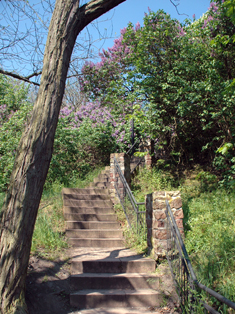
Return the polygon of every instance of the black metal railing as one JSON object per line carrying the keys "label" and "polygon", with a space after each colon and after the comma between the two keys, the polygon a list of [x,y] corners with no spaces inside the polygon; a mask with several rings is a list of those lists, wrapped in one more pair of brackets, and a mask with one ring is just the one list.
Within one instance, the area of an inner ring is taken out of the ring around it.
{"label": "black metal railing", "polygon": [[130,156],[134,155],[134,153],[138,147],[141,141],[141,138],[137,138],[137,139],[129,149],[126,154]]}
{"label": "black metal railing", "polygon": [[[119,180],[114,183],[115,188],[121,205],[126,217],[129,227],[134,230],[138,233],[141,231],[146,232],[145,206],[145,202],[138,202],[136,201],[134,196],[130,189],[130,188],[125,178],[115,157],[114,158],[114,159],[115,178],[119,178]],[[142,208],[142,210],[139,209]]]}
{"label": "black metal railing", "polygon": [[[216,314],[223,313],[220,311],[219,313],[213,306],[213,298],[217,299],[221,304],[225,305],[230,308],[235,309],[235,303],[231,301],[209,288],[199,283],[196,277],[183,241],[175,220],[173,213],[167,200],[166,201],[167,208],[165,212],[167,217],[167,228],[168,232],[167,239],[167,258],[171,271],[173,277],[175,282],[177,292],[180,299],[181,307],[184,313],[211,313]],[[203,291],[206,292],[206,297],[201,295]],[[208,304],[208,300],[211,300],[212,306]]]}

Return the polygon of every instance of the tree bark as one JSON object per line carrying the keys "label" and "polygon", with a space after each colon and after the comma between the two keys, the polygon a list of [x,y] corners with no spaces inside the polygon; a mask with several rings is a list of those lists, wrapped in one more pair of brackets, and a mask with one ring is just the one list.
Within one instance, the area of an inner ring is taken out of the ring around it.
{"label": "tree bark", "polygon": [[24,298],[25,282],[34,226],[41,197],[52,154],[54,137],[65,86],[66,77],[72,52],[77,36],[82,29],[95,19],[126,0],[93,0],[79,8],[79,0],[57,0],[50,24],[44,56],[42,76],[38,96],[35,103],[30,123],[20,141],[8,191],[2,213],[0,237],[0,309],[1,313],[28,313]]}

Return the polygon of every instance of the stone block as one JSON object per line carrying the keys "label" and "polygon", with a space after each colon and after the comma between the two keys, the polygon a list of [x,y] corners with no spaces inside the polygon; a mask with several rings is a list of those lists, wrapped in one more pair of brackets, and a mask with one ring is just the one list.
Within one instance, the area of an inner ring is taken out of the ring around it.
{"label": "stone block", "polygon": [[159,229],[155,231],[155,238],[161,240],[166,240],[167,238],[167,230],[165,229]]}
{"label": "stone block", "polygon": [[174,212],[174,217],[177,219],[183,219],[184,218],[184,214],[182,208]]}
{"label": "stone block", "polygon": [[153,205],[153,209],[165,209],[166,207],[165,201],[164,200],[160,200],[156,199],[155,201],[154,199]]}
{"label": "stone block", "polygon": [[157,192],[153,192],[153,197],[156,198],[156,197],[161,196],[165,197],[166,194],[165,191],[155,191]]}
{"label": "stone block", "polygon": [[183,228],[183,220],[181,219],[176,219],[176,223],[178,227],[179,228]]}
{"label": "stone block", "polygon": [[154,210],[153,214],[154,212],[154,218],[157,220],[161,219],[165,219],[166,217],[166,215],[164,211],[162,210]]}
{"label": "stone block", "polygon": [[174,199],[170,202],[170,206],[173,208],[178,209],[182,207],[182,201],[180,197],[178,197]]}
{"label": "stone block", "polygon": [[180,196],[180,191],[166,191],[166,196],[169,196],[171,198],[175,197]]}

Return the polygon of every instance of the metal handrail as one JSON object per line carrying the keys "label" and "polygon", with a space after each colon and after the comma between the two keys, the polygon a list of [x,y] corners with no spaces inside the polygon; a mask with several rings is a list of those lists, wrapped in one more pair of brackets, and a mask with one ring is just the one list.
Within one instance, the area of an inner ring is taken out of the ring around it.
{"label": "metal handrail", "polygon": [[[235,309],[235,303],[221,295],[213,290],[198,282],[197,278],[195,274],[190,260],[185,246],[180,233],[173,214],[169,204],[166,199],[166,206],[167,208],[165,212],[166,214],[167,220],[174,238],[174,241],[177,247],[180,257],[183,262],[185,272],[187,276],[187,280],[190,284],[190,288],[195,291],[195,286],[211,295],[221,302],[234,309]],[[176,283],[177,284],[174,272],[170,261],[169,252],[171,248],[167,242],[167,257],[173,277]],[[220,314],[205,302],[200,301],[204,308],[211,313]],[[181,293],[182,289],[177,289],[179,291],[179,295],[182,299]],[[185,286],[185,281],[184,284]],[[195,294],[194,297],[195,299]]]}
{"label": "metal handrail", "polygon": [[[145,205],[145,202],[137,202],[126,180],[115,157],[114,158],[114,166],[120,178],[128,197],[130,201],[135,214],[137,218],[136,222],[137,232],[138,230],[139,220],[139,216],[140,214],[144,214],[146,211],[147,210],[141,211],[139,209],[139,205]],[[120,195],[119,192],[116,182],[115,181],[114,185],[120,202],[124,212],[127,219],[128,224],[130,228],[134,227],[132,226],[127,214],[124,204],[123,200]]]}
{"label": "metal handrail", "polygon": [[132,151],[135,146],[140,140],[140,138],[137,138],[137,139],[134,143],[129,149],[126,154],[129,155],[130,151],[131,153]]}

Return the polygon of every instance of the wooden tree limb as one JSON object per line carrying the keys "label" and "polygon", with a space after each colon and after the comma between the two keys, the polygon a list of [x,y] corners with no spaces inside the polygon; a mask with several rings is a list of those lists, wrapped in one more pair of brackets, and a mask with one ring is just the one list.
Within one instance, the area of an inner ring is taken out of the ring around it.
{"label": "wooden tree limb", "polygon": [[8,76],[21,80],[34,85],[36,86],[40,86],[40,84],[36,82],[30,81],[29,79],[35,76],[37,76],[41,74],[42,72],[37,73],[37,72],[34,73],[26,77],[10,72],[2,70],[3,69],[0,69],[0,73],[5,75]]}

